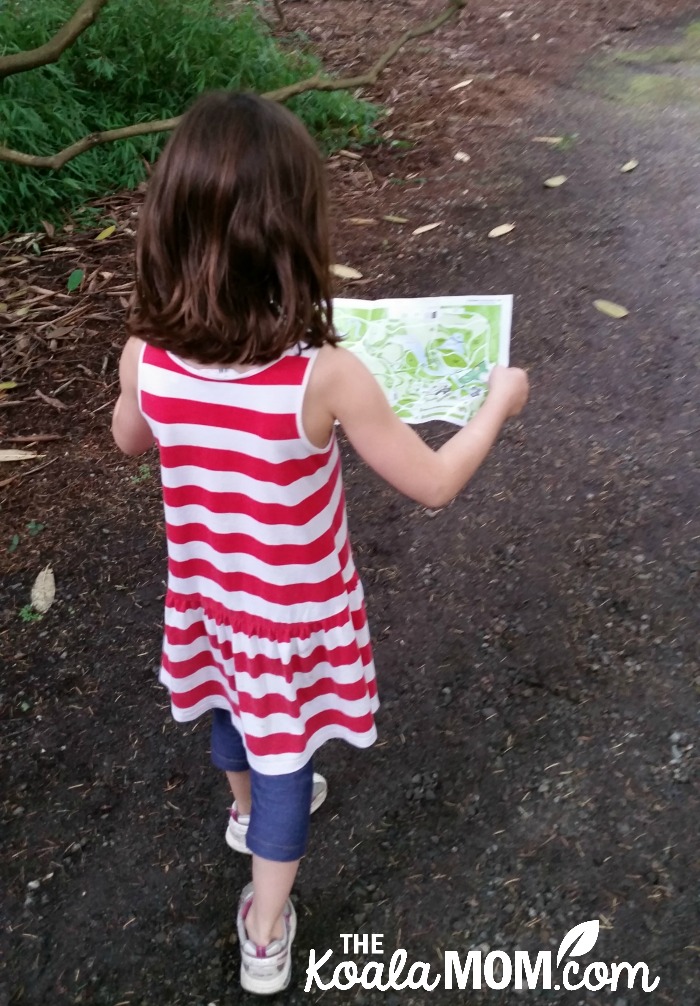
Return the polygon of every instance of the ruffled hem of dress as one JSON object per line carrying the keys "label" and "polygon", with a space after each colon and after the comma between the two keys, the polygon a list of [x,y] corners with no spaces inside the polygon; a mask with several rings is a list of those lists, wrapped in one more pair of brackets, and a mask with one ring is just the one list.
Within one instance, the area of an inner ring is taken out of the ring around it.
{"label": "ruffled hem of dress", "polygon": [[[373,722],[371,729],[363,733],[355,733],[348,728],[337,724],[330,724],[321,728],[308,738],[305,748],[302,752],[285,754],[276,753],[266,756],[256,756],[247,751],[249,766],[264,775],[282,775],[297,771],[303,767],[325,742],[332,740],[342,740],[357,748],[363,749],[371,747],[377,741],[377,729]],[[211,696],[202,700],[194,706],[185,710],[171,706],[171,711],[174,719],[180,723],[190,722],[216,709],[223,709],[231,714],[231,708],[224,698]],[[370,707],[372,715],[376,714],[380,706],[379,698],[376,694],[370,698]],[[232,715],[232,722],[241,733],[240,725]]]}
{"label": "ruffled hem of dress", "polygon": [[320,632],[337,628],[352,622],[356,630],[366,624],[366,614],[362,584],[358,577],[355,584],[349,587],[345,599],[346,603],[338,612],[320,619],[306,620],[283,623],[250,614],[244,611],[232,611],[218,602],[196,595],[182,595],[169,590],[165,599],[166,619],[168,609],[181,613],[200,612],[220,625],[226,625],[234,631],[243,633],[249,637],[257,637],[281,643],[289,643],[295,640],[305,640]]}

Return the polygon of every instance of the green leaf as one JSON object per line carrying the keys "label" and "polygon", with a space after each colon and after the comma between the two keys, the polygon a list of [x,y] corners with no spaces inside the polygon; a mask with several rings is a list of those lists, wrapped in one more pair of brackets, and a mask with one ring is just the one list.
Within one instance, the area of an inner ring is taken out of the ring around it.
{"label": "green leaf", "polygon": [[15,552],[19,546],[20,540],[20,536],[17,534],[13,534],[10,545],[6,551],[11,554]]}
{"label": "green leaf", "polygon": [[25,604],[21,610],[20,608],[19,616],[22,621],[27,623],[41,620],[42,614],[34,610],[31,604]]}
{"label": "green leaf", "polygon": [[84,278],[84,271],[81,269],[75,269],[70,275],[66,284],[68,292],[74,292],[81,284]]}
{"label": "green leaf", "polygon": [[140,464],[137,475],[132,476],[131,481],[132,483],[139,484],[150,479],[152,474],[151,468],[149,464]]}

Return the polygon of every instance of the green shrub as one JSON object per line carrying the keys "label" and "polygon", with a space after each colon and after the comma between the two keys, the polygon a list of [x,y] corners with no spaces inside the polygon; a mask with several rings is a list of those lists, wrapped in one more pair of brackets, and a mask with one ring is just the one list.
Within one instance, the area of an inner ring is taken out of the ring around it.
{"label": "green shrub", "polygon": [[[252,90],[261,93],[312,75],[322,67],[310,53],[276,43],[250,3],[231,15],[219,10],[211,0],[111,0],[91,27],[54,64],[0,80],[0,143],[32,154],[49,155],[92,132],[180,114],[201,91],[219,88]],[[103,145],[81,155],[57,171],[27,168],[0,162],[0,232],[38,230],[42,219],[57,223],[83,202],[135,185],[145,177],[145,161],[153,161],[167,138],[165,133]],[[378,109],[343,92],[307,93],[287,103],[304,120],[325,151],[370,138]],[[45,42],[75,11],[77,0],[0,0],[0,35],[6,53],[30,49]]]}

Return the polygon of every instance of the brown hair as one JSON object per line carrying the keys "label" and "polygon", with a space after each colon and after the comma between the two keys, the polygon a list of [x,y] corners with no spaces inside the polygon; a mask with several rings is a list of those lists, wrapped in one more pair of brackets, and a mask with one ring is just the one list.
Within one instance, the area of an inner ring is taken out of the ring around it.
{"label": "brown hair", "polygon": [[129,333],[157,346],[202,363],[268,363],[297,343],[318,346],[339,341],[333,327],[329,269],[330,257],[324,166],[317,148],[302,123],[282,106],[254,95],[215,91],[198,99],[183,117],[154,170],[140,217],[136,251],[136,286],[127,321]]}

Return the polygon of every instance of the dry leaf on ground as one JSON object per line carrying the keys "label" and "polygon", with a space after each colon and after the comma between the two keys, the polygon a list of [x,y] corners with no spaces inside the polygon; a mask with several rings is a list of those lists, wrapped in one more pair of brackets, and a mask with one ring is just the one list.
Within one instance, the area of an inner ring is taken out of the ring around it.
{"label": "dry leaf on ground", "polygon": [[42,570],[36,578],[31,591],[31,604],[36,611],[42,614],[46,613],[51,606],[55,598],[55,580],[51,565],[49,565]]}
{"label": "dry leaf on ground", "polygon": [[497,238],[506,235],[511,232],[515,229],[515,225],[511,223],[507,224],[500,225],[490,231],[488,235],[489,238]]}
{"label": "dry leaf on ground", "polygon": [[412,235],[419,235],[431,231],[443,225],[444,221],[427,224],[419,227],[412,231]]}
{"label": "dry leaf on ground", "polygon": [[568,176],[564,175],[558,175],[549,178],[544,181],[544,186],[548,188],[557,188],[562,186],[567,180]]}
{"label": "dry leaf on ground", "polygon": [[560,144],[563,140],[563,136],[537,136],[533,138],[533,142],[543,143],[550,145],[556,145]]}
{"label": "dry leaf on ground", "polygon": [[629,314],[629,310],[622,306],[613,302],[606,300],[600,299],[594,301],[594,305],[599,311],[608,316],[617,319],[626,318]]}
{"label": "dry leaf on ground", "polygon": [[372,218],[352,217],[353,218],[348,218],[347,222],[357,226],[369,225],[373,225],[377,223],[376,219]]}
{"label": "dry leaf on ground", "polygon": [[392,215],[385,215],[381,218],[391,223],[400,224],[405,224],[409,222],[408,218]]}
{"label": "dry leaf on ground", "polygon": [[470,85],[473,83],[473,78],[469,78],[462,81],[448,88],[449,92],[455,91],[461,89]]}
{"label": "dry leaf on ground", "polygon": [[4,449],[0,451],[0,462],[14,462],[33,459],[40,456],[40,455],[35,452],[28,451],[17,449]]}
{"label": "dry leaf on ground", "polygon": [[349,280],[362,278],[362,273],[350,267],[340,264],[331,264],[330,269],[331,273],[337,277],[343,279],[349,279]]}
{"label": "dry leaf on ground", "polygon": [[635,170],[639,165],[638,160],[632,159],[624,164],[619,170],[623,173],[628,173]]}
{"label": "dry leaf on ground", "polygon": [[102,230],[95,238],[96,241],[102,241],[110,237],[114,233],[116,229],[116,225],[110,225]]}
{"label": "dry leaf on ground", "polygon": [[460,162],[465,163],[469,162],[471,159],[470,155],[464,152],[460,151],[454,154],[454,159]]}

